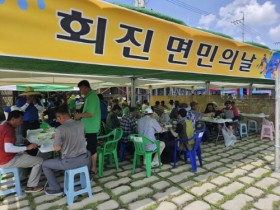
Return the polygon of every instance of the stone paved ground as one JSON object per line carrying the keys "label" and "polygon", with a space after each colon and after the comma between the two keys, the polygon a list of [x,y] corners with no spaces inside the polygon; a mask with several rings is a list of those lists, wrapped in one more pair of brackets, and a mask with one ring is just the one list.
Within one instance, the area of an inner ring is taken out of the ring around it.
{"label": "stone paved ground", "polygon": [[[225,149],[221,142],[217,145],[210,143],[202,145],[203,151],[203,167],[198,167],[197,173],[193,173],[189,163],[178,162],[177,168],[173,169],[171,165],[163,165],[162,170],[154,169],[151,177],[146,178],[144,167],[138,167],[136,173],[132,175],[131,172],[132,164],[128,156],[126,161],[120,163],[120,168],[117,172],[113,166],[105,168],[104,175],[102,178],[94,177],[92,183],[93,197],[79,196],[72,206],[66,206],[66,197],[57,197],[47,196],[42,192],[31,195],[24,194],[23,198],[20,200],[13,195],[2,197],[0,209],[25,209],[23,210],[36,209],[40,210],[47,209],[98,209],[102,210],[109,209],[148,209],[171,210],[180,209],[187,210],[218,209],[237,210],[241,209],[246,210],[259,210],[280,209],[280,174],[273,171],[274,155],[274,142],[267,140],[260,140],[258,136],[251,135],[249,138],[245,138],[237,143],[233,148]],[[59,180],[63,183],[63,173],[58,173]],[[45,181],[44,176],[42,178],[42,185]]]}

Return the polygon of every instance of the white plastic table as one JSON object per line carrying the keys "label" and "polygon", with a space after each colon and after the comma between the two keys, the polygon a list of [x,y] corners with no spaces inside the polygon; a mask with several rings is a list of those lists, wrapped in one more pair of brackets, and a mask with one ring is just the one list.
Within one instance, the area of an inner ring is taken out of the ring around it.
{"label": "white plastic table", "polygon": [[[212,123],[219,124],[223,124],[225,127],[225,123],[228,122],[233,122],[233,120],[231,119],[216,118],[208,117],[202,117],[199,121],[207,122]],[[218,132],[216,140],[216,145],[217,143],[217,142],[220,136],[222,136],[221,130],[221,126],[218,126]]]}
{"label": "white plastic table", "polygon": [[52,136],[55,132],[55,130],[51,128],[49,129],[45,129],[47,130],[41,129],[31,130],[27,130],[27,138],[29,142],[37,144],[41,147],[39,147],[40,152],[45,153],[54,151],[53,147],[53,143]]}
{"label": "white plastic table", "polygon": [[248,117],[263,118],[268,117],[270,116],[263,113],[255,114],[241,113],[240,114],[241,116]]}
{"label": "white plastic table", "polygon": [[206,117],[202,117],[200,120],[200,121],[213,123],[220,124],[224,124],[226,122],[232,122],[232,119],[226,119],[218,118],[220,119],[216,118]]}

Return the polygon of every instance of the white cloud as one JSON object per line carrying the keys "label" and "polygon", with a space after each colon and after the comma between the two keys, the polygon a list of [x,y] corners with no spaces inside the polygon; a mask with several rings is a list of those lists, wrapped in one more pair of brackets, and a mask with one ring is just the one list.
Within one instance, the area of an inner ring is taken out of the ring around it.
{"label": "white cloud", "polygon": [[[234,0],[228,4],[220,8],[219,13],[217,17],[218,20],[216,24],[217,30],[222,32],[231,36],[238,41],[242,41],[242,23],[243,13],[244,11],[245,25],[245,41],[252,41],[260,43],[269,46],[273,48],[273,40],[277,42],[280,38],[280,24],[276,28],[276,24],[279,24],[280,13],[277,13],[276,7],[276,3],[268,0],[267,1],[253,0]],[[242,20],[237,24],[231,23],[236,20]]]}
{"label": "white cloud", "polygon": [[200,27],[208,29],[213,22],[216,21],[216,16],[212,14],[208,14],[210,15],[202,15],[200,19],[198,24],[199,24]]}
{"label": "white cloud", "polygon": [[246,6],[244,11],[245,13],[246,21],[251,25],[270,25],[275,23],[278,21],[279,15],[276,10],[276,5],[271,3],[270,1],[266,1],[263,5],[258,4],[257,2],[254,4]]}
{"label": "white cloud", "polygon": [[277,12],[276,9],[276,5],[271,2],[272,1],[267,1],[262,4],[258,3],[258,1],[256,0],[234,0],[233,2],[225,6],[220,8],[219,14],[221,19],[217,24],[221,27],[227,27],[230,23],[230,22],[235,20],[239,20],[243,18],[243,13],[241,12],[244,12],[245,20],[245,24],[248,24],[253,26],[256,27],[256,26],[269,25],[273,24],[277,22],[280,16]]}
{"label": "white cloud", "polygon": [[277,26],[272,28],[271,27],[269,31],[269,35],[271,38],[272,39],[275,41],[278,41],[276,42],[280,41],[280,25]]}

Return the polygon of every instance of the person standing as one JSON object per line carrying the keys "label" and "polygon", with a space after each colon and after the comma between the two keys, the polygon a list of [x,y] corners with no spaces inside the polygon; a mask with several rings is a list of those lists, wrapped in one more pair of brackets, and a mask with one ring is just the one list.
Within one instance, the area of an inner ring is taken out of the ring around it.
{"label": "person standing", "polygon": [[55,175],[54,170],[67,170],[77,168],[88,165],[90,156],[86,148],[86,141],[84,133],[84,124],[80,121],[76,121],[71,119],[67,107],[59,107],[56,111],[55,115],[57,120],[61,125],[56,130],[55,136],[53,144],[54,151],[61,151],[61,158],[51,159],[45,160],[42,165],[43,170],[46,177],[49,185],[49,189],[44,190],[46,195],[62,195],[63,193],[61,188],[59,184],[56,179]]}
{"label": "person standing", "polygon": [[84,123],[86,136],[87,145],[87,149],[91,152],[91,167],[90,172],[94,174],[98,173],[97,172],[97,134],[100,130],[101,118],[100,101],[96,93],[92,90],[88,81],[87,80],[83,80],[78,83],[78,87],[80,90],[81,95],[85,95],[85,101],[84,105],[82,109],[82,113],[78,113],[74,115],[74,119],[76,120],[80,120]]}
{"label": "person standing", "polygon": [[22,126],[22,133],[23,137],[26,137],[27,131],[28,129],[32,130],[40,128],[39,115],[38,113],[43,111],[45,109],[44,108],[41,104],[39,98],[40,93],[38,92],[34,92],[33,88],[31,87],[26,87],[24,93],[20,94],[20,96],[16,101],[16,106],[21,109],[20,110],[24,111],[23,121]]}
{"label": "person standing", "polygon": [[16,134],[15,129],[21,125],[23,117],[23,112],[18,110],[14,110],[16,111],[11,111],[8,115],[7,121],[0,125],[0,168],[12,168],[16,167],[21,168],[28,168],[32,167],[30,175],[28,179],[27,186],[25,189],[26,193],[38,192],[43,190],[43,187],[38,185],[40,179],[41,171],[41,166],[43,159],[40,157],[35,157],[27,154],[25,151],[36,149],[38,145],[36,144],[30,144],[27,146],[15,146],[16,138]]}

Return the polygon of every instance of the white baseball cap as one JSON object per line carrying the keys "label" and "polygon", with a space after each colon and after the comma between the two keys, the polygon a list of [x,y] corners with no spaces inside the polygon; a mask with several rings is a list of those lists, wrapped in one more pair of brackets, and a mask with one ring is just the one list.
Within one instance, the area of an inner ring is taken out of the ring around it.
{"label": "white baseball cap", "polygon": [[16,111],[14,110],[22,111],[19,107],[13,106],[11,106],[11,111]]}
{"label": "white baseball cap", "polygon": [[151,107],[149,107],[144,110],[144,114],[152,114],[153,113],[153,109],[152,111]]}

